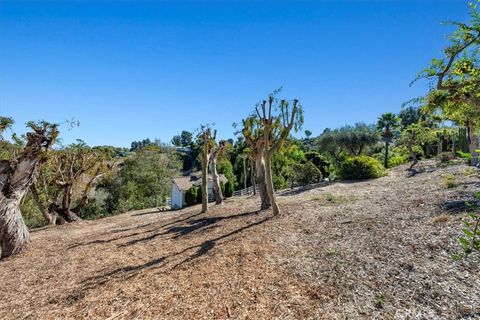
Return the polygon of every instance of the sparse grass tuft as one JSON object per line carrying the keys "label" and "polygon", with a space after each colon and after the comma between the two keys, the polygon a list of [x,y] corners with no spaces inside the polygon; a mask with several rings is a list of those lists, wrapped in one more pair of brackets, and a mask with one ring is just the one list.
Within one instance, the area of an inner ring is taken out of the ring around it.
{"label": "sparse grass tuft", "polygon": [[470,167],[466,169],[465,169],[463,173],[465,177],[466,176],[473,176],[478,174],[478,170],[474,167]]}
{"label": "sparse grass tuft", "polygon": [[446,188],[453,188],[457,186],[457,183],[455,175],[449,173],[442,176],[443,180],[443,186]]}
{"label": "sparse grass tuft", "polygon": [[440,223],[444,223],[448,221],[449,219],[448,215],[443,214],[438,216],[437,216],[432,219],[432,222],[435,224]]}
{"label": "sparse grass tuft", "polygon": [[375,297],[373,303],[375,308],[378,309],[383,309],[385,302],[385,298],[383,294],[381,293],[377,293]]}
{"label": "sparse grass tuft", "polygon": [[321,202],[325,204],[338,204],[350,202],[355,200],[354,197],[349,197],[341,195],[335,195],[331,193],[326,193],[320,196],[316,196],[311,198],[312,201],[316,201]]}

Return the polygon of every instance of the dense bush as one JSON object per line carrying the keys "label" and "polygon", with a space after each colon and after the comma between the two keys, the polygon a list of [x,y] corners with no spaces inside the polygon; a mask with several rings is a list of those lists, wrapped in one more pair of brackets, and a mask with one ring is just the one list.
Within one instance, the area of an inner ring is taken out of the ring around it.
{"label": "dense bush", "polygon": [[309,161],[305,163],[297,163],[292,165],[290,169],[289,179],[292,187],[295,185],[305,185],[320,182],[323,176],[319,168]]}
{"label": "dense bush", "polygon": [[202,188],[200,185],[197,190],[196,204],[197,203],[202,203]]}
{"label": "dense bush", "polygon": [[374,178],[378,178],[385,175],[385,170],[379,161],[374,158],[367,156],[362,155],[348,158],[341,164],[339,174],[342,179],[353,180],[369,179]]}
{"label": "dense bush", "polygon": [[225,189],[224,193],[223,193],[226,198],[232,197],[233,195],[234,190],[234,186],[233,182],[229,180],[226,184],[225,182]]}
{"label": "dense bush", "polygon": [[272,179],[273,181],[274,189],[277,190],[281,190],[287,188],[287,182],[283,175],[273,175]]}
{"label": "dense bush", "polygon": [[196,203],[197,203],[197,198],[198,188],[194,186],[193,186],[185,192],[185,201],[187,205],[192,205]]}
{"label": "dense bush", "polygon": [[326,178],[329,175],[328,170],[330,163],[326,157],[322,155],[317,152],[311,152],[313,151],[309,152],[305,152],[305,159],[309,162],[310,162],[314,165],[320,170],[322,177]]}

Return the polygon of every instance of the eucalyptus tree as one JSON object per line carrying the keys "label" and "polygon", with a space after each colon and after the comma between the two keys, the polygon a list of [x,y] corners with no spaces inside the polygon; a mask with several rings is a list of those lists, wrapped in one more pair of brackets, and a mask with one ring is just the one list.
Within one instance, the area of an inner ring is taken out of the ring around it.
{"label": "eucalyptus tree", "polygon": [[393,113],[383,113],[379,118],[377,124],[377,128],[381,133],[381,135],[385,143],[385,149],[384,168],[388,168],[389,145],[392,143],[395,131],[399,128],[401,119]]}
{"label": "eucalyptus tree", "polygon": [[440,59],[433,59],[430,65],[419,73],[414,81],[421,78],[431,80],[432,88],[428,94],[426,110],[432,112],[439,110],[449,119],[467,127],[470,152],[472,156],[472,165],[476,165],[478,161],[478,137],[476,133],[480,122],[480,98],[478,94],[480,87],[480,66],[478,58],[478,53],[480,49],[480,14],[477,9],[478,1],[470,4],[470,23],[451,23],[458,28],[449,36],[450,44],[444,49],[444,57]]}
{"label": "eucalyptus tree", "polygon": [[[26,144],[19,156],[6,160],[0,160],[0,258],[8,257],[19,252],[29,240],[29,232],[23,220],[20,205],[22,201],[38,174],[41,165],[44,163],[46,154],[51,148],[58,136],[58,125],[43,121],[41,122],[30,122],[26,124],[31,130],[26,136]],[[6,125],[1,127],[2,132],[13,123],[8,123],[2,118],[1,122]]]}
{"label": "eucalyptus tree", "polygon": [[275,154],[284,143],[292,130],[298,131],[303,124],[303,111],[296,98],[292,101],[282,100],[276,99],[273,94],[268,97],[268,106],[266,100],[263,100],[261,104],[256,106],[255,110],[257,115],[260,120],[260,127],[263,134],[265,170],[265,178],[268,195],[270,199],[274,215],[280,214],[280,210],[277,203],[274,190],[271,165],[273,155]]}

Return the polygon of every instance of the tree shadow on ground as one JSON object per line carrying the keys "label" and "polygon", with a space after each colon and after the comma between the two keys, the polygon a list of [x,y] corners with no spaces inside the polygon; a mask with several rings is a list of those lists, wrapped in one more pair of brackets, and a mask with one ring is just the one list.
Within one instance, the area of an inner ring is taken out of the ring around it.
{"label": "tree shadow on ground", "polygon": [[140,216],[149,215],[161,213],[167,213],[173,211],[171,210],[163,210],[160,208],[155,208],[158,210],[154,211],[146,212],[135,213],[130,215],[131,217],[135,217]]}
{"label": "tree shadow on ground", "polygon": [[[125,247],[152,240],[156,238],[164,235],[173,234],[172,239],[177,239],[181,237],[192,233],[197,232],[203,229],[204,231],[208,226],[211,230],[211,226],[223,220],[237,219],[250,216],[257,215],[259,211],[253,211],[235,215],[227,216],[222,216],[201,218],[192,220],[188,219],[177,221],[178,225],[179,224],[186,221],[187,225],[181,226],[176,226],[170,227],[166,230],[162,232],[152,234],[148,236],[141,238],[132,240],[122,244],[119,244],[118,247]],[[161,229],[168,225],[164,225]]]}
{"label": "tree shadow on ground", "polygon": [[[271,219],[272,217],[268,216],[260,220],[248,224],[229,232],[188,247],[176,252],[154,259],[142,264],[126,266],[115,269],[96,276],[85,279],[82,283],[85,290],[93,289],[110,281],[114,280],[118,280],[122,281],[135,276],[145,270],[164,268],[166,269],[169,263],[173,264],[169,270],[172,271],[187,263],[191,262],[198,258],[207,254],[214,248],[234,240],[231,237],[251,228],[262,224]],[[240,215],[232,216],[232,218],[251,215],[258,212],[249,212]],[[230,217],[220,217],[217,222],[223,219],[227,219]],[[175,258],[180,258],[179,262],[175,263]],[[198,223],[193,224],[198,226]],[[214,227],[209,225],[209,228]]]}
{"label": "tree shadow on ground", "polygon": [[[72,245],[67,248],[68,250],[80,247],[92,245],[108,243],[124,239],[133,237],[139,235],[156,231],[172,225],[184,222],[189,220],[197,216],[201,215],[201,213],[196,213],[186,217],[182,219],[175,219],[171,222],[152,228],[148,230],[136,232],[129,234],[123,235],[118,237],[105,239],[99,239],[87,242],[77,243]],[[146,224],[129,228],[126,228],[118,230],[112,230],[108,233],[120,233],[135,230],[141,229],[154,223],[150,223]]]}
{"label": "tree shadow on ground", "polygon": [[480,200],[477,199],[473,197],[469,199],[451,200],[445,201],[444,203],[440,205],[440,211],[443,213],[447,213],[452,215],[465,213],[470,212],[474,210],[471,206],[476,207],[480,206]]}
{"label": "tree shadow on ground", "polygon": [[298,195],[311,190],[314,189],[330,185],[333,182],[319,182],[321,183],[317,183],[304,186],[296,187],[292,189],[281,191],[277,195],[283,197]]}

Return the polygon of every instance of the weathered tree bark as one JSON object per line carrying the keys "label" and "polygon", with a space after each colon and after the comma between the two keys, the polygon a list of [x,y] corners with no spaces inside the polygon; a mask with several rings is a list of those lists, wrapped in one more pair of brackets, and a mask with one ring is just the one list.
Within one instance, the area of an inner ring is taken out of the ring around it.
{"label": "weathered tree bark", "polygon": [[278,215],[280,212],[280,210],[277,203],[273,182],[272,172],[271,167],[271,157],[266,155],[265,160],[265,183],[269,200],[270,200],[274,215]]}
{"label": "weathered tree bark", "polygon": [[216,204],[222,204],[223,202],[223,196],[220,184],[220,180],[219,175],[217,171],[217,156],[215,155],[211,157],[210,162],[211,166],[210,167],[213,183],[214,191],[214,193]]}
{"label": "weathered tree bark", "polygon": [[469,146],[469,150],[472,157],[471,162],[471,166],[476,166],[478,163],[478,157],[479,155],[477,151],[479,149],[478,138],[477,134],[475,132],[475,125],[473,121],[472,120],[468,120],[466,125],[467,127],[467,137]]}
{"label": "weathered tree bark", "polygon": [[0,258],[8,257],[21,251],[24,246],[29,240],[29,232],[23,220],[20,208],[21,201],[24,197],[37,176],[42,159],[42,154],[44,150],[48,150],[54,142],[56,135],[56,127],[43,122],[42,126],[32,125],[33,132],[27,133],[27,144],[21,156],[18,160],[6,161],[1,161],[0,168]]}
{"label": "weathered tree bark", "polygon": [[71,210],[71,205],[73,190],[73,185],[71,184],[65,184],[63,187],[63,192],[62,207],[60,210],[56,210],[58,214],[68,222],[71,222],[80,221],[81,219],[76,213]]}
{"label": "weathered tree bark", "polygon": [[256,195],[256,184],[255,177],[254,164],[252,158],[250,158],[250,168],[251,182],[253,190],[253,194]]}
{"label": "weathered tree bark", "polygon": [[261,202],[261,210],[268,210],[271,206],[271,202],[270,198],[268,194],[266,182],[266,167],[263,148],[261,148],[255,156],[256,175],[258,187],[258,192],[260,196]]}
{"label": "weathered tree bark", "polygon": [[202,166],[202,213],[207,213],[208,211],[208,174],[209,152],[209,135],[210,129],[205,130],[202,135],[203,141]]}

